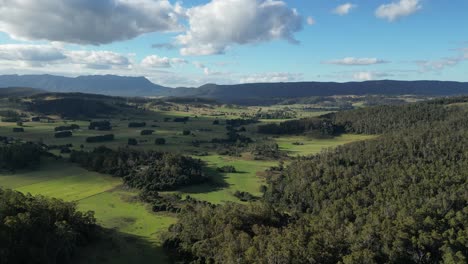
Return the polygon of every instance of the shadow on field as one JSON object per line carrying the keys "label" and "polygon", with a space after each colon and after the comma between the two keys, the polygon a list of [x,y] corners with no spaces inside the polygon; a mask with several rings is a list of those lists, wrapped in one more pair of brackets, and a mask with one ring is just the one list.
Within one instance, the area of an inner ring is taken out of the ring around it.
{"label": "shadow on field", "polygon": [[116,264],[139,263],[171,263],[164,252],[162,246],[142,237],[123,233],[110,229],[105,229],[98,240],[84,248],[80,249],[72,262],[74,264],[94,264],[109,263]]}
{"label": "shadow on field", "polygon": [[183,188],[180,191],[191,194],[209,193],[210,192],[218,191],[222,189],[228,188],[230,185],[226,180],[227,177],[225,173],[221,173],[219,172],[214,168],[210,167],[206,167],[204,171],[209,176],[209,180],[206,182],[202,184],[194,185]]}

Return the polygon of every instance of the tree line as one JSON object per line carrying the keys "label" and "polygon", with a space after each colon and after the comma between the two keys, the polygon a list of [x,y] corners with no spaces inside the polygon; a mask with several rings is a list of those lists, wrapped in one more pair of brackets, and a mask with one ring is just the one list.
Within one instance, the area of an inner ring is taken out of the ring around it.
{"label": "tree line", "polygon": [[[401,117],[406,121],[398,121],[382,130],[385,134],[376,139],[348,144],[313,156],[300,158],[285,167],[280,166],[269,174],[263,197],[260,202],[247,205],[228,203],[224,205],[210,206],[198,204],[185,208],[179,216],[179,221],[166,233],[164,246],[175,260],[190,263],[466,263],[468,256],[468,216],[468,147],[468,116],[465,108],[438,102],[404,106],[399,110],[394,109],[377,111],[369,119],[371,123],[378,116],[390,121]],[[403,113],[414,116],[403,117]]]}
{"label": "tree line", "polygon": [[40,264],[59,263],[70,263],[73,255],[79,248],[85,246],[95,240],[99,234],[95,219],[92,212],[82,213],[76,210],[76,204],[55,199],[51,199],[40,196],[25,195],[15,191],[2,189],[0,187],[0,263],[18,264],[25,263],[36,263]]}
{"label": "tree line", "polygon": [[203,171],[203,161],[178,154],[150,151],[146,152],[123,148],[114,150],[101,146],[90,152],[82,151],[73,151],[70,156],[71,161],[79,164],[89,170],[110,174],[118,177],[122,177],[125,183],[129,186],[143,190],[152,191],[172,190],[184,186],[200,183],[208,180]]}

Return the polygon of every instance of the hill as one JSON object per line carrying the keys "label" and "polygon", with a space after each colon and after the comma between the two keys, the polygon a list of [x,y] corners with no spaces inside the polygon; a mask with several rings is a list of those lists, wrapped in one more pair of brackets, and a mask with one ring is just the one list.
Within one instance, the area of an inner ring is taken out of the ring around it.
{"label": "hill", "polygon": [[225,85],[207,84],[198,88],[178,88],[171,91],[173,96],[192,96],[215,99],[222,102],[248,104],[267,103],[268,99],[279,98],[291,98],[317,96],[348,95],[404,95],[409,94],[414,95],[437,96],[463,95],[468,94],[468,83],[441,81],[403,81],[383,80],[381,81],[349,82],[345,83],[327,82],[305,82],[283,83],[255,83],[231,85]]}
{"label": "hill", "polygon": [[74,78],[61,76],[47,75],[0,75],[0,87],[28,87],[46,90],[52,92],[75,92],[99,94],[118,96],[156,96],[164,94],[170,89],[153,83],[144,77],[132,77],[108,75],[79,76]]}
{"label": "hill", "polygon": [[38,94],[45,93],[45,91],[43,90],[33,88],[21,87],[6,87],[8,88],[4,88],[0,89],[0,98],[3,97],[7,97],[18,96],[16,97],[30,96]]}

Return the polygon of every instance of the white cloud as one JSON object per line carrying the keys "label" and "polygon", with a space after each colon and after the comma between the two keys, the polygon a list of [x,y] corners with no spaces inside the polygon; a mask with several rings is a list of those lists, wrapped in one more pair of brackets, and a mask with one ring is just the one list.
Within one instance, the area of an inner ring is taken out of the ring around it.
{"label": "white cloud", "polygon": [[388,61],[376,58],[361,58],[347,57],[345,58],[336,60],[332,60],[324,62],[326,64],[332,64],[349,66],[370,65],[388,63]]}
{"label": "white cloud", "polygon": [[15,44],[5,44],[0,46],[0,60],[18,61],[35,62],[41,63],[46,62],[50,62],[60,60],[62,60],[66,58],[60,49],[47,45],[37,45]]}
{"label": "white cloud", "polygon": [[441,71],[447,67],[455,66],[456,65],[460,63],[465,58],[461,57],[456,57],[452,58],[445,58],[437,60],[423,60],[415,61],[415,63],[419,66],[420,70],[420,72]]}
{"label": "white cloud", "polygon": [[333,13],[340,15],[345,15],[349,14],[349,12],[353,9],[357,7],[357,6],[351,3],[346,3],[336,7],[333,11]]}
{"label": "white cloud", "polygon": [[378,7],[375,13],[378,18],[386,19],[391,22],[401,17],[410,15],[416,12],[422,8],[422,5],[420,4],[420,0],[400,0],[397,2],[393,2],[388,4],[384,4]]}
{"label": "white cloud", "polygon": [[310,16],[308,17],[307,17],[306,21],[308,25],[314,25],[316,22],[314,18]]}
{"label": "white cloud", "polygon": [[180,58],[176,58],[160,57],[156,55],[151,55],[146,57],[142,60],[141,65],[145,67],[164,68],[170,68],[176,65],[184,64],[189,63],[185,60]]}
{"label": "white cloud", "polygon": [[167,0],[77,0],[73,1],[53,0],[0,0],[0,30],[9,34],[12,38],[31,40],[44,40],[83,44],[92,44],[96,45],[130,39],[145,33],[154,32],[161,32],[181,30],[178,20],[182,11],[179,5],[173,5]]}
{"label": "white cloud", "polygon": [[387,73],[377,72],[364,71],[362,72],[357,72],[353,74],[353,79],[359,81],[366,81],[380,79],[391,76],[393,75]]}
{"label": "white cloud", "polygon": [[287,82],[298,81],[302,79],[302,74],[292,73],[283,73],[280,72],[276,73],[265,73],[257,74],[242,76],[240,80],[240,83],[258,83],[277,82]]}
{"label": "white cloud", "polygon": [[129,60],[126,56],[110,51],[65,51],[64,53],[68,57],[69,63],[77,65],[81,65],[91,69],[109,69],[113,67],[127,67],[131,64]]}
{"label": "white cloud", "polygon": [[211,0],[209,3],[191,8],[187,12],[189,28],[186,33],[176,37],[177,43],[182,46],[181,50],[181,54],[186,55],[203,55],[220,54],[225,52],[227,48],[233,44],[244,44],[257,43],[280,39],[285,39],[293,43],[297,42],[294,38],[293,34],[302,29],[302,18],[295,9],[289,8],[285,2],[276,0]]}

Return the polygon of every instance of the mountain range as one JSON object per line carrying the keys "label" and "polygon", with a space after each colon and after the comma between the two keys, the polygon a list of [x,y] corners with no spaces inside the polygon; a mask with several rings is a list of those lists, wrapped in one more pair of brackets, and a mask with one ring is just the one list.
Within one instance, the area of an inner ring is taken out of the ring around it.
{"label": "mountain range", "polygon": [[278,83],[257,83],[226,85],[208,84],[195,88],[170,88],[155,84],[144,77],[130,77],[110,75],[102,75],[71,77],[48,75],[0,75],[0,87],[30,87],[52,92],[77,92],[110,95],[115,96],[164,96],[209,98],[228,103],[244,103],[253,102],[275,98],[288,98],[318,96],[347,95],[411,95],[442,96],[461,95],[468,94],[468,83],[464,82],[438,81],[396,81],[390,80],[355,82],[340,83],[334,82],[300,82]]}

